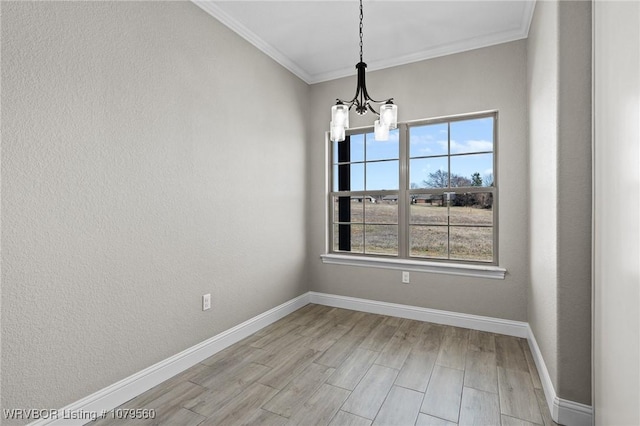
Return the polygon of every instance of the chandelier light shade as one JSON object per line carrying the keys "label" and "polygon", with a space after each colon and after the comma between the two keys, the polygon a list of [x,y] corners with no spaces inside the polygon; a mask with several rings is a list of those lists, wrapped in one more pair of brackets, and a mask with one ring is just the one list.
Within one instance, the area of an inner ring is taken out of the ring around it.
{"label": "chandelier light shade", "polygon": [[397,129],[397,114],[398,110],[396,105],[390,102],[389,102],[381,106],[380,111],[380,120],[382,124],[386,126],[390,129]]}
{"label": "chandelier light shade", "polygon": [[334,141],[341,141],[345,140],[345,131],[347,127],[341,124],[337,124],[333,121],[332,120],[330,124],[331,134],[331,140]]}
{"label": "chandelier light shade", "polygon": [[[370,111],[380,118],[374,122],[374,134],[375,140],[388,140],[389,136],[389,130],[397,128],[397,106],[393,102],[393,98],[380,101],[375,100],[370,97],[367,91],[366,84],[365,72],[367,65],[363,61],[363,13],[362,0],[360,0],[360,24],[359,28],[360,46],[360,62],[356,64],[357,74],[357,86],[355,95],[350,101],[336,99],[336,104],[331,108],[330,141],[341,141],[345,140],[345,132],[349,125],[349,112],[354,105],[357,114],[363,115]],[[380,112],[375,110],[372,104],[380,105]]]}
{"label": "chandelier light shade", "polygon": [[377,141],[385,141],[389,139],[389,132],[390,128],[379,120],[374,121],[374,139]]}
{"label": "chandelier light shade", "polygon": [[332,123],[336,125],[343,126],[345,129],[349,127],[349,108],[342,103],[333,106],[331,110],[331,117]]}

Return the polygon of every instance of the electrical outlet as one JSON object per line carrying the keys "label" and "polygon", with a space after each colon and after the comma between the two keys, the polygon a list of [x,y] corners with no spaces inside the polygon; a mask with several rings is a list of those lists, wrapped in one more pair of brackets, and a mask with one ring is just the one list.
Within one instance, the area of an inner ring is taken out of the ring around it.
{"label": "electrical outlet", "polygon": [[410,273],[407,271],[403,271],[402,274],[402,283],[409,284],[410,282]]}
{"label": "electrical outlet", "polygon": [[208,310],[211,308],[211,294],[206,294],[202,296],[202,309],[203,311]]}

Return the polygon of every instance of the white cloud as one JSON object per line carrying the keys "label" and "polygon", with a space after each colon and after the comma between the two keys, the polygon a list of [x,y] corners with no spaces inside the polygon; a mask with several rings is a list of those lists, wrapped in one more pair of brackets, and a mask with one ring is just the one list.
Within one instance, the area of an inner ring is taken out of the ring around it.
{"label": "white cloud", "polygon": [[426,134],[428,135],[423,135],[415,136],[410,139],[411,149],[412,156],[426,156],[434,154],[433,146],[434,144],[434,139],[432,135]]}
{"label": "white cloud", "polygon": [[430,135],[421,135],[417,136],[410,137],[410,141],[411,145],[415,145],[426,144],[430,143],[433,139],[434,138]]}
{"label": "white cloud", "polygon": [[[411,140],[412,150],[412,155],[416,156],[439,155],[446,154],[448,150],[449,141],[445,140],[435,140],[431,137],[423,136],[416,137]],[[468,140],[461,142],[452,139],[450,142],[451,150],[451,154],[456,154],[482,152],[489,152],[493,151],[493,142],[486,140]]]}
{"label": "white cloud", "polygon": [[451,140],[451,153],[454,154],[465,153],[480,152],[493,151],[493,145],[492,141],[482,140],[469,140],[462,142],[458,142],[454,140]]}

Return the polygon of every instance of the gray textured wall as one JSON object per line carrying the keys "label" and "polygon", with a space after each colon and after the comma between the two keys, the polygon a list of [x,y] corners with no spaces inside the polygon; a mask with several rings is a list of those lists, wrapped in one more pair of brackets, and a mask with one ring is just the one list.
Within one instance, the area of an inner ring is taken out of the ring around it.
{"label": "gray textured wall", "polygon": [[586,1],[538,2],[528,40],[528,73],[530,146],[530,193],[531,283],[528,300],[529,322],[538,342],[558,397],[586,404],[591,404],[591,135],[591,3]]}
{"label": "gray textured wall", "polygon": [[[60,408],[307,291],[305,276],[305,123],[308,86],[190,2],[2,2],[2,408]],[[201,312],[201,295],[212,293],[213,310]]]}
{"label": "gray textured wall", "polygon": [[527,42],[527,67],[529,130],[529,212],[530,276],[531,284],[528,290],[528,319],[542,353],[553,384],[557,391],[557,279],[558,272],[557,257],[557,199],[558,103],[558,13],[557,2],[537,2]]}
{"label": "gray textured wall", "polygon": [[591,13],[592,5],[591,1],[560,1],[559,6],[559,24],[560,28],[559,51],[560,64],[559,75],[560,82],[558,100],[559,107],[558,118],[559,127],[558,138],[558,284],[558,340],[559,364],[557,393],[560,398],[591,405],[591,288],[592,166],[591,143],[592,138],[591,111],[592,18]]}
{"label": "gray textured wall", "polygon": [[[497,280],[412,272],[410,285],[401,284],[401,271],[323,264],[319,258],[325,249],[325,148],[324,133],[328,127],[330,108],[338,97],[348,97],[355,89],[355,79],[348,78],[312,85],[311,130],[308,151],[309,182],[308,191],[310,198],[308,210],[309,224],[308,259],[312,290],[322,292],[514,320],[526,321],[528,275],[527,178],[526,41],[518,41],[374,72],[367,73],[367,86],[372,96],[380,98],[393,97],[399,107],[399,121],[406,121],[439,116],[497,109],[499,113],[498,169],[499,207],[499,265],[509,270],[505,280]],[[360,118],[352,114],[352,127],[371,125],[374,120],[370,114]]]}

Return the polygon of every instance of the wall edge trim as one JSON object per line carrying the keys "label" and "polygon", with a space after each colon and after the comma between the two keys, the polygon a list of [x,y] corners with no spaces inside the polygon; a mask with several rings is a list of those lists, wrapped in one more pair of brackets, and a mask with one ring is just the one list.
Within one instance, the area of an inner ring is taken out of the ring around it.
{"label": "wall edge trim", "polygon": [[593,413],[593,407],[591,406],[560,398],[557,395],[547,368],[531,327],[527,324],[528,334],[527,339],[541,380],[547,404],[553,420],[560,424],[568,426],[591,426],[594,420]]}
{"label": "wall edge trim", "polygon": [[467,314],[421,307],[398,304],[344,296],[313,292],[309,292],[310,296],[310,302],[330,306],[378,314],[394,316],[410,319],[460,327],[471,329],[496,333],[525,338],[527,334],[528,324],[524,322]]}

